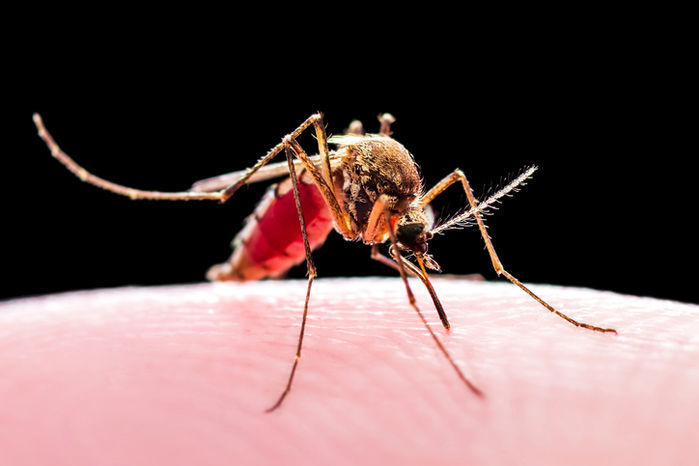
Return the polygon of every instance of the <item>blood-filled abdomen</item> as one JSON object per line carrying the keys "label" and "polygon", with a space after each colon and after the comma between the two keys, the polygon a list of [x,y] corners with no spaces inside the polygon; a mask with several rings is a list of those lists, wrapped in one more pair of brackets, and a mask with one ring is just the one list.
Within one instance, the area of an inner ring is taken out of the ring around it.
{"label": "blood-filled abdomen", "polygon": [[[207,273],[207,279],[221,281],[232,280],[239,281],[254,280],[281,275],[293,266],[305,260],[305,249],[293,192],[292,180],[289,178],[276,185],[271,186],[253,213],[248,218],[244,227],[233,240],[234,251],[228,262],[213,266]],[[332,215],[321,194],[308,173],[304,172],[299,178],[299,192],[310,248],[314,249],[322,245],[333,226]]]}

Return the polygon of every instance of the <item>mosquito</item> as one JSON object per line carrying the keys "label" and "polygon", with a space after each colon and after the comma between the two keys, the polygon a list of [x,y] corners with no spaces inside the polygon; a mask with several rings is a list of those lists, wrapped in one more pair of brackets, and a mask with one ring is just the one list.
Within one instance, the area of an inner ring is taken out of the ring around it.
{"label": "mosquito", "polygon": [[[465,386],[476,395],[482,397],[483,393],[464,374],[428,323],[418,306],[407,277],[416,277],[423,283],[430,295],[444,328],[449,331],[450,325],[443,307],[430,281],[427,268],[440,272],[439,266],[428,252],[428,243],[435,235],[475,220],[496,273],[510,281],[547,309],[575,326],[595,331],[617,333],[614,329],[594,326],[573,319],[556,309],[531,291],[504,268],[496,252],[483,220],[484,213],[530,178],[537,167],[530,167],[497,192],[481,202],[477,200],[464,173],[458,168],[427,191],[422,184],[418,168],[411,153],[391,136],[390,129],[396,118],[387,113],[379,115],[379,133],[366,134],[360,121],[353,121],[343,135],[327,138],[322,114],[314,113],[250,168],[198,181],[188,191],[174,192],[146,191],[117,184],[91,174],[61,150],[47,130],[38,114],[33,116],[39,135],[47,145],[52,155],[83,181],[112,192],[135,199],[176,200],[215,200],[225,203],[244,184],[285,177],[282,181],[270,187],[233,241],[233,253],[227,261],[209,268],[207,279],[215,281],[248,281],[280,276],[293,266],[305,261],[308,279],[301,324],[295,356],[284,390],[267,412],[278,409],[290,392],[301,354],[312,286],[317,274],[311,252],[322,244],[333,228],[347,240],[360,240],[371,247],[370,257],[396,270],[400,275],[410,303],[439,349]],[[453,184],[460,185],[468,199],[469,209],[437,226],[433,225],[429,213],[431,202]],[[314,129],[318,153],[310,157],[296,139],[309,128]],[[287,162],[269,163],[283,151]],[[388,242],[388,256],[381,253],[378,246]],[[335,145],[336,150],[329,150],[329,143]]]}

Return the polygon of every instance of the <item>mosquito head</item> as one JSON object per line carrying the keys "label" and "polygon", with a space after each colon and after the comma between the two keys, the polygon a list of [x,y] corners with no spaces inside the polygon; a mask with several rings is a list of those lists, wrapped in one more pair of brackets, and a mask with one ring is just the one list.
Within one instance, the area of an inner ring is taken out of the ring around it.
{"label": "mosquito head", "polygon": [[428,248],[427,242],[434,236],[430,232],[430,222],[425,214],[422,210],[414,209],[409,209],[396,220],[395,229],[396,238],[401,248],[423,254],[427,252]]}

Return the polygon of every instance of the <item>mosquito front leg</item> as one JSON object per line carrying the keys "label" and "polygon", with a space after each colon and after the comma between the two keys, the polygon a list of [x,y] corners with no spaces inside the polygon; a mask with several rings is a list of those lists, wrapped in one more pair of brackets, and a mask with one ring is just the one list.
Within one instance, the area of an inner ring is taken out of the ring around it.
{"label": "mosquito front leg", "polygon": [[615,329],[598,327],[577,321],[557,310],[545,301],[531,291],[516,278],[505,270],[495,250],[481,215],[478,209],[478,202],[473,194],[472,190],[464,173],[459,168],[438,183],[423,196],[418,203],[422,209],[438,195],[454,183],[460,181],[467,197],[488,252],[493,266],[497,274],[503,276],[521,289],[546,308],[553,313],[566,320],[575,326],[601,332],[611,332],[616,333]]}
{"label": "mosquito front leg", "polygon": [[313,261],[303,214],[296,173],[290,149],[288,146],[285,150],[292,182],[294,196],[299,222],[301,228],[306,257],[308,281],[307,291],[305,299],[302,321],[297,346],[295,357],[286,386],[279,398],[274,405],[267,410],[267,412],[273,411],[280,406],[290,391],[301,354],[307,316],[312,283],[317,274]]}
{"label": "mosquito front leg", "polygon": [[293,138],[287,136],[284,140],[295,154],[297,158],[301,160],[304,166],[313,178],[315,183],[322,195],[333,216],[335,228],[346,238],[353,239],[357,236],[352,229],[349,214],[341,208],[332,184],[328,184],[325,180],[322,172],[316,166],[297,141]]}
{"label": "mosquito front leg", "polygon": [[270,150],[265,156],[261,157],[255,165],[249,169],[245,176],[244,176],[230,186],[221,191],[221,201],[224,202],[229,198],[255,174],[258,170],[269,162],[283,149],[288,148],[289,142],[298,138],[305,129],[312,125],[316,125],[316,130],[319,124],[322,129],[322,116],[319,112],[312,115],[308,118],[291,133],[284,137],[282,141]]}
{"label": "mosquito front leg", "polygon": [[313,122],[315,131],[318,148],[318,152],[321,158],[321,172],[325,181],[331,188],[333,185],[332,172],[330,162],[328,145],[327,140],[327,136],[321,114],[321,118]]}

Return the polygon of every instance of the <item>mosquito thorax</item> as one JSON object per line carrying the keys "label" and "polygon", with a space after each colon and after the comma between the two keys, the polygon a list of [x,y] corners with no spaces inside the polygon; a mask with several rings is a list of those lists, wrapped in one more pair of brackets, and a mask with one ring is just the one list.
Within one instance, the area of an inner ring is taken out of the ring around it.
{"label": "mosquito thorax", "polygon": [[421,188],[421,182],[418,169],[410,152],[396,140],[384,135],[367,134],[369,135],[349,135],[331,138],[344,154],[341,165],[334,173],[334,179],[339,196],[350,217],[353,230],[359,234],[365,230],[374,204],[382,194],[390,199],[389,208],[394,212],[401,212],[414,201]]}

